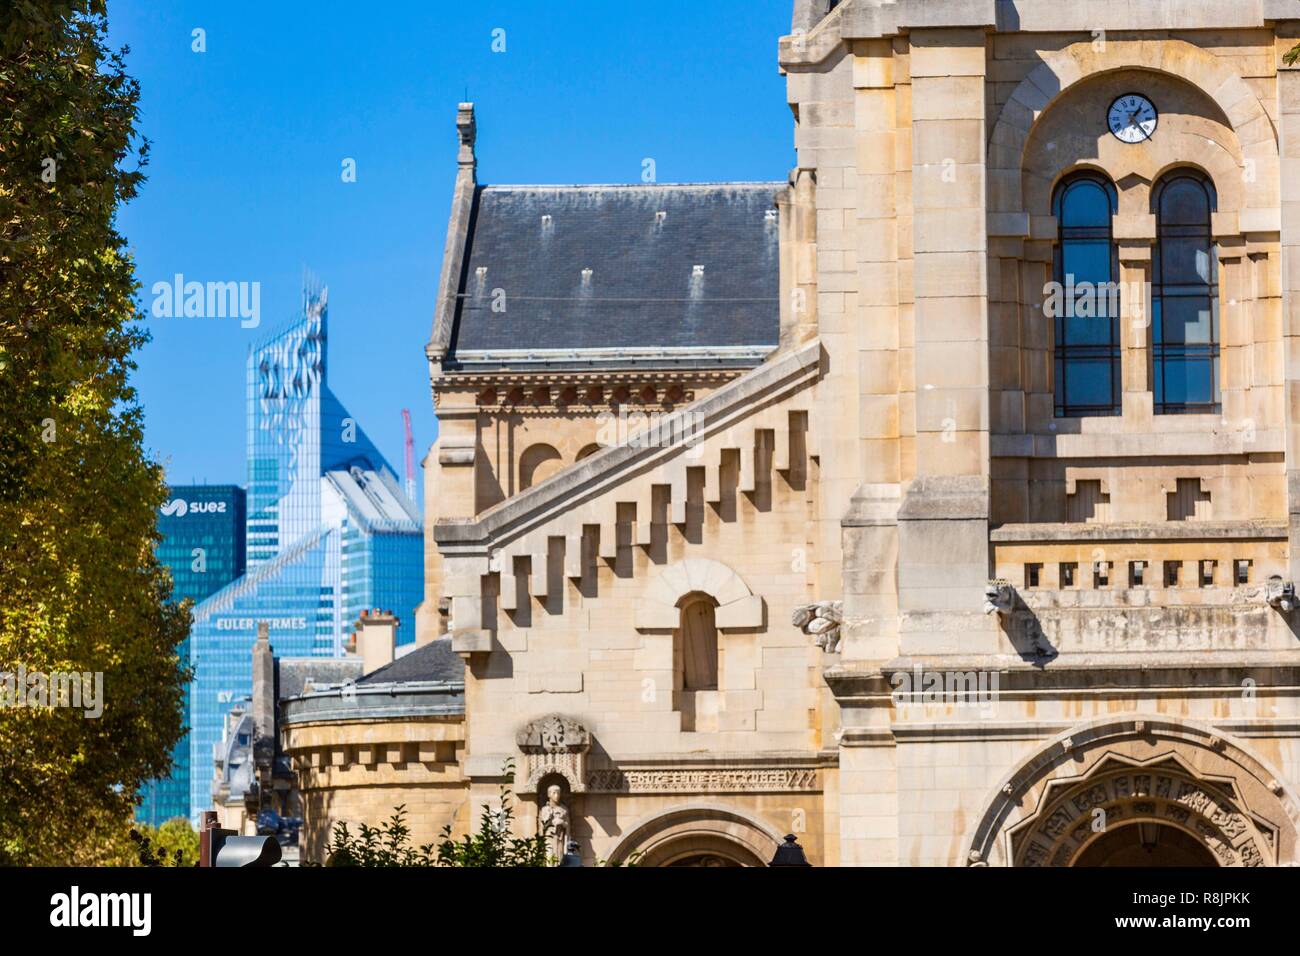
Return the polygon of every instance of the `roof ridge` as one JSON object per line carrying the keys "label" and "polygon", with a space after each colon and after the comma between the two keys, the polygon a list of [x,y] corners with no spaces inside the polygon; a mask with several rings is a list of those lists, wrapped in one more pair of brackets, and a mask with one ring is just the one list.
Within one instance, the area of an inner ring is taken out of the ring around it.
{"label": "roof ridge", "polygon": [[739,186],[762,187],[783,186],[788,185],[788,180],[736,180],[728,181],[650,183],[561,183],[481,184],[479,189],[486,190],[561,189],[642,189],[649,190],[675,188],[692,188],[735,187]]}

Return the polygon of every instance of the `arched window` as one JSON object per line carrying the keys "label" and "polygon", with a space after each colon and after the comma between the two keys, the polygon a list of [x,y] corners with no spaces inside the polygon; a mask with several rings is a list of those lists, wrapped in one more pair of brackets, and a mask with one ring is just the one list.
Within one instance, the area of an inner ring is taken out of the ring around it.
{"label": "arched window", "polygon": [[1117,209],[1117,190],[1107,178],[1091,172],[1074,175],[1057,186],[1052,210],[1058,221],[1059,236],[1054,259],[1054,277],[1060,293],[1047,297],[1054,324],[1055,413],[1058,418],[1121,414],[1121,399],[1118,258],[1112,236],[1111,220]]}
{"label": "arched window", "polygon": [[1219,412],[1219,326],[1217,261],[1211,227],[1211,215],[1218,205],[1213,183],[1198,171],[1176,170],[1160,180],[1152,194],[1153,210],[1157,218],[1157,239],[1152,256],[1152,326],[1154,389],[1154,411],[1158,414]]}
{"label": "arched window", "polygon": [[709,595],[697,592],[686,596],[680,603],[680,620],[677,634],[680,644],[682,675],[682,689],[686,691],[716,690],[718,686],[718,639],[715,618],[716,601]]}

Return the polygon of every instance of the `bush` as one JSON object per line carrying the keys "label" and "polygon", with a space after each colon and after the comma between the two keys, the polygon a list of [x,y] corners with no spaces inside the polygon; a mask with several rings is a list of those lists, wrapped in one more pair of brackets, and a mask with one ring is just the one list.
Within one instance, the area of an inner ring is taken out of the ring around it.
{"label": "bush", "polygon": [[[479,829],[457,841],[452,838],[450,824],[443,829],[441,842],[414,848],[409,845],[410,831],[405,821],[405,805],[399,805],[390,819],[377,828],[362,824],[358,835],[354,836],[345,822],[336,824],[326,866],[397,867],[544,867],[548,865],[548,827],[533,837],[523,838],[513,836],[514,794],[504,785],[500,789],[499,810],[485,803]],[[507,776],[513,775],[513,765],[507,764],[505,771]]]}
{"label": "bush", "polygon": [[178,817],[167,821],[157,828],[146,825],[130,830],[130,839],[136,844],[139,866],[150,867],[174,866],[179,867],[197,866],[199,859],[199,836],[186,819]]}

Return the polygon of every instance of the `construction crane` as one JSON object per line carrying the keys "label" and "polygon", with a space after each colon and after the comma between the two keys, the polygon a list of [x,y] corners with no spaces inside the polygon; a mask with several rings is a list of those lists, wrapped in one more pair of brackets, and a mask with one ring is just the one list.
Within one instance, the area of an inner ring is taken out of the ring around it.
{"label": "construction crane", "polygon": [[405,490],[412,503],[418,505],[414,472],[414,443],[409,409],[403,408],[402,413],[405,435]]}

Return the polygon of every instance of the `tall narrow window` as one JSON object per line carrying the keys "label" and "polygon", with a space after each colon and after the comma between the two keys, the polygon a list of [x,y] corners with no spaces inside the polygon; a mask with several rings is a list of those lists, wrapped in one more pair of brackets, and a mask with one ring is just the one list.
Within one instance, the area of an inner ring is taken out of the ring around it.
{"label": "tall narrow window", "polygon": [[1211,228],[1211,214],[1218,204],[1213,184],[1203,174],[1188,170],[1179,170],[1162,179],[1154,189],[1152,202],[1157,219],[1157,238],[1152,261],[1152,324],[1154,391],[1154,411],[1158,414],[1219,413],[1219,327],[1217,262]]}
{"label": "tall narrow window", "polygon": [[682,686],[685,691],[717,690],[718,685],[718,640],[714,614],[716,603],[709,595],[696,593],[689,596],[680,603],[680,624],[678,635],[681,650]]}
{"label": "tall narrow window", "polygon": [[1117,192],[1112,182],[1095,173],[1083,173],[1065,180],[1056,191],[1053,210],[1058,221],[1059,237],[1054,260],[1054,276],[1059,292],[1047,298],[1054,322],[1055,415],[1061,418],[1120,414],[1121,403],[1118,259],[1112,236],[1111,220],[1117,209]]}

